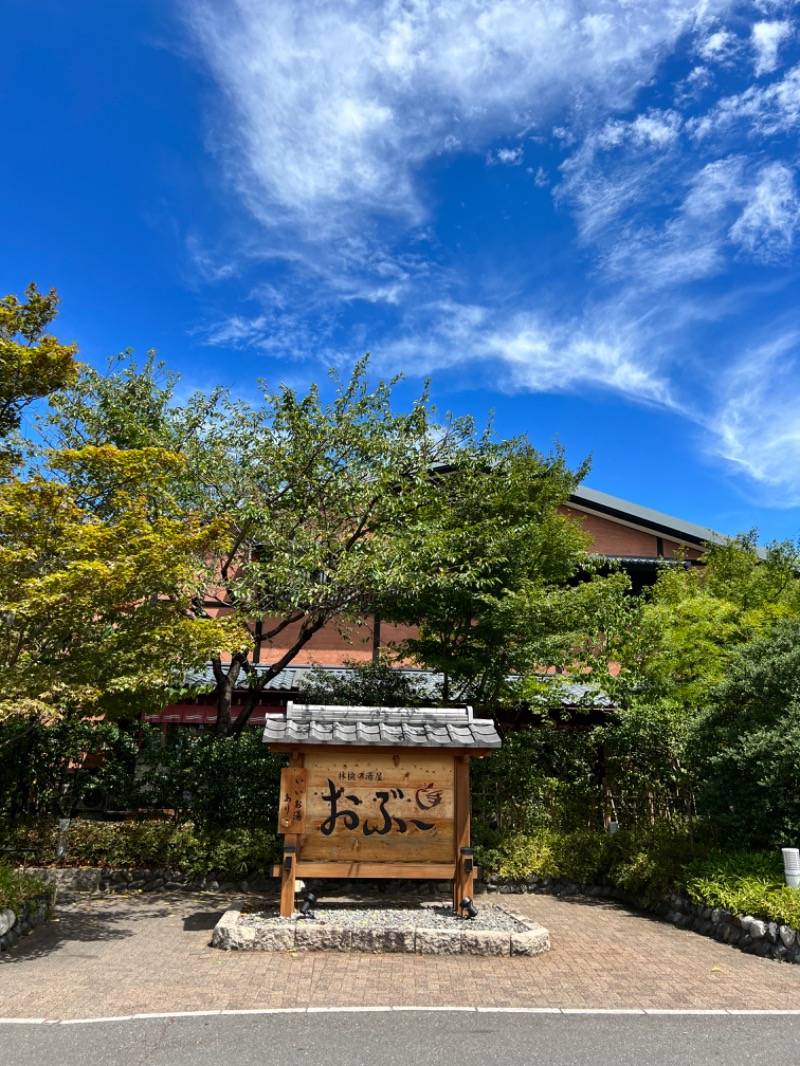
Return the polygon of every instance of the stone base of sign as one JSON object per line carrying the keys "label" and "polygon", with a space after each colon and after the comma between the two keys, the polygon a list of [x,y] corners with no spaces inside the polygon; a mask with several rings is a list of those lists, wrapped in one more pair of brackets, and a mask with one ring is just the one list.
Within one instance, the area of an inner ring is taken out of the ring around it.
{"label": "stone base of sign", "polygon": [[408,953],[442,955],[511,956],[534,956],[550,950],[549,930],[517,915],[513,915],[524,929],[515,931],[474,930],[466,920],[460,928],[452,930],[437,928],[351,928],[317,924],[312,921],[300,919],[279,925],[259,924],[241,921],[241,909],[233,907],[226,911],[213,931],[211,946],[225,950],[254,951],[307,951],[385,953]]}

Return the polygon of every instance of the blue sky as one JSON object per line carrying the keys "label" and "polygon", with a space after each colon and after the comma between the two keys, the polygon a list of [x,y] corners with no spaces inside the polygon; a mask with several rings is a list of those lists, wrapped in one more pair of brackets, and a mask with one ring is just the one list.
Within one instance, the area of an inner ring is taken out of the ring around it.
{"label": "blue sky", "polygon": [[800,309],[798,305],[800,21],[798,4],[769,0],[747,5],[716,0],[315,0],[5,0],[0,96],[4,110],[0,292],[21,292],[30,280],[59,290],[63,301],[58,334],[80,342],[83,358],[99,365],[122,348],[157,349],[189,389],[222,383],[251,396],[258,378],[304,388],[334,366],[345,372],[368,349],[377,373],[406,375],[400,394],[409,399],[429,376],[439,406],[484,420],[491,409],[501,437],[524,433],[541,449],[560,439],[574,465],[592,454],[589,486],[724,532],[760,527],[762,541],[800,533]]}

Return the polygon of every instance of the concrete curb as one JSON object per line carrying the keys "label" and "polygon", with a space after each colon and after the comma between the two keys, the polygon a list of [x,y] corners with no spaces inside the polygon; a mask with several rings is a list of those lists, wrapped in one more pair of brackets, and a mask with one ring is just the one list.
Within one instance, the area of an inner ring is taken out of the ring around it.
{"label": "concrete curb", "polygon": [[502,956],[534,956],[550,950],[550,937],[547,929],[518,915],[513,916],[525,927],[524,931],[511,932],[474,930],[465,920],[464,928],[453,931],[433,928],[403,929],[382,928],[353,930],[349,928],[315,924],[306,920],[296,920],[289,924],[259,927],[241,922],[241,907],[230,907],[214,928],[210,946],[228,951],[274,951],[396,953],[445,955]]}

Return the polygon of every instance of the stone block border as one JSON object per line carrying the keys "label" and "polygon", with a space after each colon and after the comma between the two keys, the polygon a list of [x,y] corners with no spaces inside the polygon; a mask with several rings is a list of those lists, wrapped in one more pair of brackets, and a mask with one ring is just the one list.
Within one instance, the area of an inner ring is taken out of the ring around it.
{"label": "stone block border", "polygon": [[692,902],[688,897],[675,893],[669,895],[654,906],[611,886],[603,885],[580,885],[573,881],[531,875],[523,882],[502,883],[491,879],[484,887],[485,891],[506,894],[532,893],[565,896],[580,894],[619,901],[635,909],[652,913],[682,929],[687,929],[715,939],[750,954],[765,958],[792,963],[800,963],[800,932],[789,926],[761,920],[750,915],[739,915],[721,908],[713,908]]}
{"label": "stone block border", "polygon": [[517,932],[473,931],[465,921],[463,929],[453,931],[429,928],[409,929],[376,928],[372,929],[355,929],[298,921],[277,925],[264,924],[263,928],[240,922],[241,908],[232,906],[219,921],[212,934],[211,946],[222,950],[257,951],[316,951],[386,953],[409,953],[443,955],[513,956],[535,956],[550,950],[550,937],[547,929],[519,916],[514,916],[526,929]]}
{"label": "stone block border", "polygon": [[51,893],[27,902],[18,914],[10,908],[0,910],[0,952],[8,951],[24,936],[29,935],[38,926],[49,918],[52,908],[53,897]]}

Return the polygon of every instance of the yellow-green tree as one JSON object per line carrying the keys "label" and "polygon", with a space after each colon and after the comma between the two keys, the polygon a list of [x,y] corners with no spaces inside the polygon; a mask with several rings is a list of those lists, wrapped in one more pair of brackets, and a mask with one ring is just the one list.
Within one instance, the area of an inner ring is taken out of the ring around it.
{"label": "yellow-green tree", "polygon": [[54,475],[82,466],[113,473],[118,486],[106,497],[103,517],[79,503],[66,484],[36,476],[26,481],[15,479],[0,486],[0,722],[14,716],[52,721],[67,714],[107,713],[123,707],[128,714],[141,709],[152,699],[162,700],[164,687],[181,682],[185,669],[201,664],[237,639],[230,622],[193,618],[190,605],[210,577],[201,561],[214,550],[222,523],[201,524],[196,517],[176,510],[167,486],[182,458],[157,448],[128,452],[108,447],[62,452],[50,458]]}
{"label": "yellow-green tree", "polygon": [[39,292],[35,284],[31,283],[25,291],[26,300],[20,301],[16,295],[8,295],[0,299],[0,438],[5,438],[18,427],[22,410],[34,400],[48,395],[73,380],[77,371],[76,358],[77,348],[75,344],[63,344],[46,330],[56,316],[59,300],[54,288],[47,294]]}
{"label": "yellow-green tree", "polygon": [[165,685],[182,682],[185,671],[242,642],[235,622],[194,617],[190,607],[210,580],[206,560],[217,552],[229,525],[222,513],[206,521],[175,497],[187,460],[175,449],[142,446],[133,440],[128,447],[92,446],[39,450],[37,472],[15,470],[8,460],[10,438],[19,428],[21,410],[34,399],[47,396],[76,380],[75,345],[63,345],[46,331],[57,311],[57,293],[42,294],[31,284],[22,303],[13,295],[0,299],[0,452],[6,449],[0,484],[0,725],[21,719],[29,723],[117,710],[136,713],[150,699],[163,702]]}

